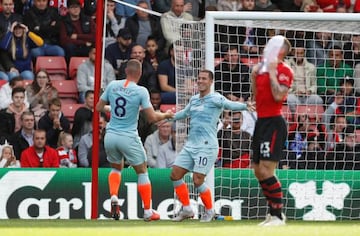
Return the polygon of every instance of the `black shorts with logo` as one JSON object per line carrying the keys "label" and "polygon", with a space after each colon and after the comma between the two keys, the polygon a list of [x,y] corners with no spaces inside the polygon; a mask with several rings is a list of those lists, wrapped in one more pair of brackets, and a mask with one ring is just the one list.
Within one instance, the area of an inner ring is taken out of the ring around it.
{"label": "black shorts with logo", "polygon": [[252,161],[255,163],[259,163],[260,160],[280,161],[283,156],[283,152],[285,144],[287,137],[287,127],[286,122],[282,116],[275,116],[277,117],[260,118],[256,121],[254,135],[252,141],[252,152],[253,150]]}

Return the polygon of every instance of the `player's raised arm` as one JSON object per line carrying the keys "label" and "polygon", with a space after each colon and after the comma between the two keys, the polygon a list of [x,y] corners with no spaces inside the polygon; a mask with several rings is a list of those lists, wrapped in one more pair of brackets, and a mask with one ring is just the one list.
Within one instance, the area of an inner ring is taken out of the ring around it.
{"label": "player's raised arm", "polygon": [[289,88],[289,87],[286,86],[279,83],[277,76],[277,67],[278,63],[277,61],[269,64],[269,72],[271,88],[271,91],[275,101],[279,102],[283,101],[288,92]]}

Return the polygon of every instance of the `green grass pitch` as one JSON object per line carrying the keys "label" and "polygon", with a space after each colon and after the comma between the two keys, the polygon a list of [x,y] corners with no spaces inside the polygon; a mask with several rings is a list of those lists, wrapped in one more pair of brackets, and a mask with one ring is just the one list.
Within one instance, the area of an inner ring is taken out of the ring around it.
{"label": "green grass pitch", "polygon": [[310,236],[324,235],[329,236],[360,236],[360,221],[313,222],[297,221],[288,221],[286,226],[267,228],[256,226],[260,221],[253,220],[231,221],[213,221],[209,223],[200,223],[196,220],[189,220],[177,223],[169,221],[146,222],[139,220],[122,220],[118,221],[106,220],[15,220],[0,220],[0,236],[14,235],[19,236],[40,236],[44,235],[55,236],[94,236],[92,235],[107,236],[113,235],[122,236],[130,236],[134,235],[139,236],[184,236],[188,235],[201,236],[223,235],[228,236],[238,235],[249,236],[255,235],[258,236],[295,236],[299,235]]}

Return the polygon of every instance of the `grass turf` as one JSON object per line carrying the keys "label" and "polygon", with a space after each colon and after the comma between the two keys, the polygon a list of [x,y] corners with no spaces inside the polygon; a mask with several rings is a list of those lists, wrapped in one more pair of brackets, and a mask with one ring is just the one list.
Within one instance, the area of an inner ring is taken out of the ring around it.
{"label": "grass turf", "polygon": [[269,236],[273,235],[278,236],[287,236],[308,235],[315,236],[319,235],[334,236],[356,236],[360,235],[360,221],[354,221],[318,222],[292,221],[288,221],[287,226],[267,228],[256,226],[260,221],[251,220],[233,221],[213,221],[210,223],[200,223],[196,220],[192,220],[176,223],[164,220],[155,222],[146,222],[139,220],[122,220],[118,221],[106,220],[15,220],[0,220],[0,232],[1,236],[22,235],[28,235],[71,236],[77,236],[84,235],[88,236],[99,235],[103,236],[110,235],[114,233],[128,236],[135,235],[140,236],[144,235],[165,236],[177,236],[194,235],[199,236],[222,235],[230,236],[235,235],[239,235],[250,236],[254,235],[259,236],[264,235]]}

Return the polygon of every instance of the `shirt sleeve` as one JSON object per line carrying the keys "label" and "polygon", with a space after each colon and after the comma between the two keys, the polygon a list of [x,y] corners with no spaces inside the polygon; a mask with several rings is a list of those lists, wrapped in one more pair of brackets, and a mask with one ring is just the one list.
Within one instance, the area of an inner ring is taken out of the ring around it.
{"label": "shirt sleeve", "polygon": [[293,72],[291,68],[287,66],[285,66],[280,68],[279,67],[278,74],[278,80],[281,85],[284,85],[288,87],[289,88],[291,88],[293,81]]}

